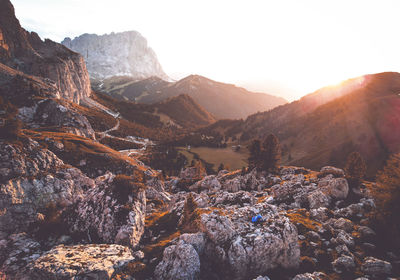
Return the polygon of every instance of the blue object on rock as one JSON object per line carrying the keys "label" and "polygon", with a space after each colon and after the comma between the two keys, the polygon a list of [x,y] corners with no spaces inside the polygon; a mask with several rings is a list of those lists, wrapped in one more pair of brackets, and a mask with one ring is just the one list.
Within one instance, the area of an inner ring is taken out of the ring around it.
{"label": "blue object on rock", "polygon": [[262,220],[262,216],[259,214],[255,216],[253,217],[252,217],[251,221],[254,223],[260,222]]}

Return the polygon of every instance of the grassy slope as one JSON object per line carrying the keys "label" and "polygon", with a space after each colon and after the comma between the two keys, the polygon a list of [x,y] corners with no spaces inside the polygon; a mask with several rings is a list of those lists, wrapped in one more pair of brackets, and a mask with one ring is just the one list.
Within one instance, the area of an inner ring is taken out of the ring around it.
{"label": "grassy slope", "polygon": [[242,147],[242,148],[239,152],[235,152],[231,147],[225,148],[215,148],[201,147],[191,148],[190,153],[183,147],[179,148],[181,153],[185,155],[188,159],[188,163],[189,165],[194,156],[193,153],[195,153],[202,159],[209,163],[214,164],[213,170],[216,171],[221,163],[223,163],[225,167],[229,167],[230,170],[235,170],[240,169],[244,166],[247,166],[248,150]]}

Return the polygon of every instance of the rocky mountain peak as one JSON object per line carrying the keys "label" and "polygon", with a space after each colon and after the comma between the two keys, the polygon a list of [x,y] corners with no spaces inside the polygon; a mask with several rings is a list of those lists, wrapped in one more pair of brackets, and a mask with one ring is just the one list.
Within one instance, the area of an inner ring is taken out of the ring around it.
{"label": "rocky mountain peak", "polygon": [[155,76],[165,79],[169,79],[162,69],[160,64],[154,51],[148,46],[147,41],[138,31],[127,31],[126,32],[105,34],[104,35],[88,34],[83,34],[73,39],[65,38],[61,43],[72,50],[82,54],[85,58],[90,76],[96,79],[102,79],[114,76],[130,76],[136,79],[143,79]]}
{"label": "rocky mountain peak", "polygon": [[89,96],[91,91],[89,78],[84,61],[82,56],[70,50],[59,44],[47,39],[43,42],[36,32],[29,32],[22,28],[18,20],[15,16],[14,8],[9,0],[0,0],[0,62],[8,66],[28,74],[45,78],[54,83],[60,92],[61,96],[74,102],[79,103],[81,99]]}

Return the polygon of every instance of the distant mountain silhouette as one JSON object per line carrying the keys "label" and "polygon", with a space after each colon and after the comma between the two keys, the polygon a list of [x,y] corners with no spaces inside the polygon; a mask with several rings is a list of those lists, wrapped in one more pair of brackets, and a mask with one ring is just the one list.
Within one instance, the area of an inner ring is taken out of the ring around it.
{"label": "distant mountain silhouette", "polygon": [[137,104],[129,101],[117,100],[101,93],[99,94],[94,94],[93,98],[97,101],[105,106],[121,113],[122,117],[129,121],[142,125],[149,129],[155,129],[165,127],[173,127],[187,129],[191,129],[212,124],[216,121],[214,117],[202,107],[198,104],[188,95],[181,95],[153,104]]}
{"label": "distant mountain silhouette", "polygon": [[159,102],[178,95],[185,94],[189,95],[200,105],[215,116],[218,119],[238,119],[246,117],[257,112],[265,111],[286,103],[285,99],[267,94],[251,92],[231,84],[220,83],[198,75],[191,75],[176,82],[167,82],[155,77],[139,81],[130,80],[118,78],[105,80],[101,88],[96,88],[116,98],[149,104]]}

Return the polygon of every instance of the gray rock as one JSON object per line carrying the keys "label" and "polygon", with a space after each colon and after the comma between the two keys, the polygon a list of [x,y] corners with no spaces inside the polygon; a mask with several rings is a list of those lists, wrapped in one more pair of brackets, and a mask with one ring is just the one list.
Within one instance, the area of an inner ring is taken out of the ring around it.
{"label": "gray rock", "polygon": [[353,237],[343,230],[339,230],[339,232],[337,235],[337,237],[332,239],[332,242],[339,245],[342,244],[346,245],[348,247],[352,247],[355,245],[355,241],[354,241]]}
{"label": "gray rock", "polygon": [[332,264],[334,271],[338,273],[349,272],[353,271],[355,268],[355,263],[353,258],[349,256],[342,256],[338,258],[332,263]]}
{"label": "gray rock", "polygon": [[210,240],[216,244],[221,244],[226,242],[232,238],[235,234],[234,226],[230,219],[229,220],[226,216],[222,216],[215,213],[212,213],[208,215],[202,215],[201,220],[202,228],[205,233]]}
{"label": "gray rock", "polygon": [[204,233],[198,233],[190,234],[184,233],[186,234],[182,234],[179,238],[179,240],[181,240],[188,244],[192,245],[193,247],[199,255],[202,255],[203,252],[205,247],[206,241],[206,239]]}
{"label": "gray rock", "polygon": [[230,192],[237,192],[241,190],[245,189],[246,186],[242,179],[243,178],[237,177],[234,178],[226,181],[222,184],[222,189],[227,191]]}
{"label": "gray rock", "polygon": [[326,279],[327,275],[325,273],[321,272],[316,272],[312,273],[309,273],[299,274],[295,276],[292,280],[322,280]]}
{"label": "gray rock", "polygon": [[332,225],[334,228],[341,229],[347,232],[351,232],[354,228],[354,226],[353,222],[347,219],[343,218],[339,218],[339,219],[333,221]]}
{"label": "gray rock", "polygon": [[344,178],[331,178],[328,176],[319,181],[318,187],[320,188],[323,193],[327,195],[331,198],[337,200],[345,199],[347,196],[349,192],[349,188],[347,180]]}
{"label": "gray rock", "polygon": [[34,240],[25,233],[20,233],[16,234],[12,234],[5,240],[0,241],[0,263],[2,262],[2,267],[0,267],[0,271],[4,273],[5,275],[11,279],[21,279],[26,273],[25,269],[27,265],[38,258],[42,253],[40,244],[35,240]]}
{"label": "gray rock", "polygon": [[360,226],[358,229],[358,231],[360,234],[361,239],[367,241],[371,241],[375,239],[376,235],[375,231],[370,228],[366,226]]}
{"label": "gray rock", "polygon": [[192,245],[188,244],[183,240],[180,240],[177,245],[172,245],[166,248],[164,251],[162,260],[157,266],[154,273],[156,279],[185,280],[199,279],[200,273],[200,259],[198,254]]}
{"label": "gray rock", "polygon": [[328,207],[330,203],[330,197],[325,194],[320,190],[316,190],[312,192],[307,196],[308,202],[310,209],[325,207]]}
{"label": "gray rock", "polygon": [[213,192],[217,191],[221,189],[221,185],[219,181],[215,175],[208,175],[210,176],[206,176],[200,181],[196,182],[196,184],[195,184],[189,188],[192,191],[200,192],[204,191],[209,192]]}
{"label": "gray rock", "polygon": [[95,133],[88,120],[75,109],[66,102],[62,100],[58,100],[48,99],[38,104],[34,117],[32,121],[43,126],[49,126],[64,127],[68,132],[91,139],[95,139]]}
{"label": "gray rock", "polygon": [[388,262],[372,257],[366,257],[361,267],[362,272],[368,275],[377,276],[389,275],[390,274],[392,269],[392,265]]}
{"label": "gray rock", "polygon": [[320,172],[322,176],[320,177],[325,177],[327,175],[334,175],[336,177],[344,177],[344,175],[345,175],[343,170],[335,167],[330,166],[326,166],[321,168]]}
{"label": "gray rock", "polygon": [[205,169],[197,166],[192,166],[194,167],[188,167],[180,171],[179,177],[183,179],[189,179],[187,180],[195,179],[200,180],[206,176],[207,176]]}
{"label": "gray rock", "polygon": [[83,196],[84,192],[88,189],[93,188],[95,184],[93,180],[87,177],[79,170],[75,168],[66,168],[63,162],[54,154],[46,149],[40,148],[37,142],[31,140],[22,147],[0,143],[0,172],[3,182],[0,186],[0,209],[7,209],[0,217],[0,230],[8,233],[21,232],[26,231],[31,224],[40,220],[44,217],[39,211],[44,208],[50,203],[58,204],[66,206],[70,205]]}
{"label": "gray rock", "polygon": [[345,244],[341,244],[337,246],[336,247],[335,249],[338,254],[339,255],[343,255],[352,256],[352,254],[348,248]]}
{"label": "gray rock", "polygon": [[[329,217],[331,214],[330,210],[328,208],[324,207],[320,207],[318,208],[310,209],[310,214],[311,218],[320,222],[324,222],[329,219]],[[315,206],[314,204],[313,206]],[[312,208],[311,206],[310,208]]]}
{"label": "gray rock", "polygon": [[246,204],[253,204],[255,203],[257,199],[250,193],[245,191],[240,191],[233,193],[228,192],[224,191],[219,193],[218,194],[215,198],[211,200],[211,204],[214,206],[223,205],[238,205],[243,206]]}
{"label": "gray rock", "polygon": [[[298,235],[296,227],[284,216],[280,214],[275,207],[266,203],[260,203],[253,207],[249,206],[237,208],[233,206],[227,210],[231,209],[232,213],[225,216],[219,215],[215,212],[208,214],[203,214],[201,219],[202,227],[209,238],[213,248],[217,246],[224,249],[225,253],[218,253],[223,258],[218,258],[216,253],[212,252],[209,256],[206,251],[205,257],[209,260],[215,263],[219,263],[228,267],[233,279],[242,279],[251,273],[264,274],[270,270],[279,266],[286,268],[295,268],[299,265],[300,253],[298,242]],[[259,226],[252,224],[250,220],[254,214],[259,214],[263,216],[265,222]]]}
{"label": "gray rock", "polygon": [[107,174],[96,179],[96,187],[88,191],[83,198],[69,208],[65,213],[65,220],[69,227],[71,232],[76,233],[83,233],[83,235],[88,237],[90,243],[95,237],[106,243],[114,243],[129,246],[133,248],[138,244],[144,231],[144,223],[146,211],[146,202],[145,191],[138,186],[136,193],[120,194],[115,191],[113,183],[114,176],[111,174]]}
{"label": "gray rock", "polygon": [[87,245],[82,245],[68,246],[60,245],[47,252],[33,262],[28,267],[29,279],[112,279],[114,274],[122,269],[126,264],[135,260],[128,248],[123,246],[111,244],[91,244]]}

